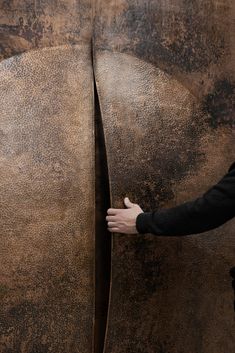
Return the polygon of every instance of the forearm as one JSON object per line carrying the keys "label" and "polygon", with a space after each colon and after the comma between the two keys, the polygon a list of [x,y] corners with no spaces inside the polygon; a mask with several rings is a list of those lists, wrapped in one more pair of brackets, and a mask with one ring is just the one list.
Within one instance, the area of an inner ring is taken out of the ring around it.
{"label": "forearm", "polygon": [[200,233],[213,229],[221,225],[234,216],[231,212],[216,213],[211,212],[210,210],[203,206],[203,209],[197,209],[203,201],[200,199],[191,203],[187,203],[173,208],[158,210],[160,211],[146,212],[142,213],[137,216],[136,226],[139,233],[150,233],[158,235],[179,236]]}
{"label": "forearm", "polygon": [[202,196],[193,201],[184,203],[175,207],[167,209],[162,209],[158,211],[149,212],[145,212],[138,215],[136,221],[136,228],[139,233],[150,233],[158,235],[177,236],[201,233],[216,228],[235,216],[235,169],[225,175],[223,179],[217,184],[210,189]]}

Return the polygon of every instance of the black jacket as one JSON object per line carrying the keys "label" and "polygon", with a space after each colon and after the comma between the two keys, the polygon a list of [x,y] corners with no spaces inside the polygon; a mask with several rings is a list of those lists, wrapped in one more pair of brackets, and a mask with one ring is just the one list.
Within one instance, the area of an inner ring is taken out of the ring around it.
{"label": "black jacket", "polygon": [[224,177],[215,185],[200,197],[190,202],[186,202],[178,206],[166,209],[162,209],[151,212],[145,212],[138,215],[136,221],[136,226],[138,233],[150,233],[165,236],[177,236],[201,233],[217,227],[221,225],[235,216],[235,163],[233,163]]}

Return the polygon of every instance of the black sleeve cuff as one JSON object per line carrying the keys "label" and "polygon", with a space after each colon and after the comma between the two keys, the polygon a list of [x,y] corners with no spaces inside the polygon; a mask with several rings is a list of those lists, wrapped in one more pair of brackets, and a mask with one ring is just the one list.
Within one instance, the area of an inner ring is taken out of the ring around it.
{"label": "black sleeve cuff", "polygon": [[149,232],[148,225],[149,224],[151,223],[152,216],[152,212],[143,212],[138,215],[136,219],[136,228],[138,232],[138,233],[142,234],[147,233]]}
{"label": "black sleeve cuff", "polygon": [[166,236],[179,236],[202,233],[220,226],[235,216],[235,169],[233,164],[230,170],[220,181],[201,196],[194,200],[186,202],[171,208],[160,209],[152,212],[143,212],[138,215],[136,219],[136,228],[138,232],[143,234],[148,233]]}
{"label": "black sleeve cuff", "polygon": [[[142,234],[149,233],[157,235],[171,235],[172,227],[172,209],[161,209],[161,210],[149,212],[144,212],[139,214],[136,219],[136,228],[138,232],[138,233]],[[173,215],[173,222],[174,224],[174,219],[175,215]]]}

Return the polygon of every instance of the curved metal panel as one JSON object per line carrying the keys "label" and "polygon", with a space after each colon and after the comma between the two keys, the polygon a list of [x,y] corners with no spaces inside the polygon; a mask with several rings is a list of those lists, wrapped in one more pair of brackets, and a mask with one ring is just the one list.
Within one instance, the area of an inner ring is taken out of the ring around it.
{"label": "curved metal panel", "polygon": [[92,352],[94,311],[94,210],[95,206],[94,163],[93,80],[90,57],[90,46],[83,44],[74,46],[63,46],[32,51],[3,61],[0,65],[0,105],[1,109],[0,126],[0,195],[1,200],[0,239],[1,243],[0,278],[0,314],[1,320],[0,331],[1,335],[0,348],[1,353],[52,352],[63,353],[67,352],[88,353]]}
{"label": "curved metal panel", "polygon": [[[102,1],[97,2],[94,37],[95,75],[99,96],[107,151],[112,207],[123,207],[123,198],[128,195],[132,201],[140,204],[146,211],[159,207],[170,207],[198,196],[224,175],[235,158],[234,147],[235,140],[233,106],[234,79],[233,74],[233,44],[228,33],[232,31],[231,24],[232,11],[230,2],[173,0],[169,1]],[[160,238],[149,234],[136,236],[113,235],[112,264],[112,284],[105,352],[115,353],[132,352],[210,353],[231,352],[235,349],[234,334],[233,294],[229,273],[230,267],[234,266],[234,220],[216,230],[202,235],[179,238]]]}

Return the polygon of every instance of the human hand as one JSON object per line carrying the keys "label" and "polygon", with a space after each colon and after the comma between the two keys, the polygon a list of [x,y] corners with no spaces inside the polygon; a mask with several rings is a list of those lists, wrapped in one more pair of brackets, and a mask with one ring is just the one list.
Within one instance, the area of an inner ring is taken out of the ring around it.
{"label": "human hand", "polygon": [[128,197],[124,197],[124,203],[127,208],[128,209],[119,209],[109,208],[107,211],[106,221],[108,222],[108,231],[113,232],[129,234],[137,234],[138,232],[136,228],[136,219],[139,214],[144,212],[139,205],[131,202]]}

